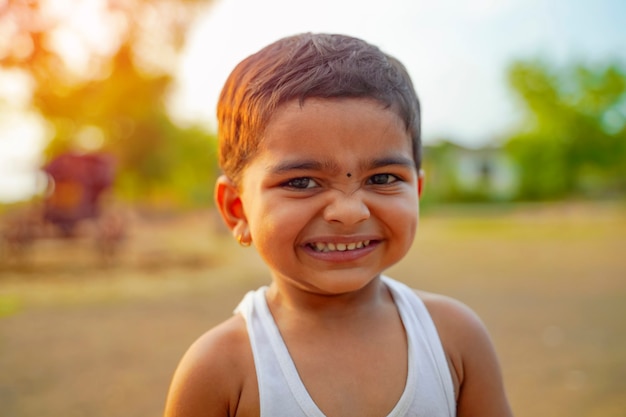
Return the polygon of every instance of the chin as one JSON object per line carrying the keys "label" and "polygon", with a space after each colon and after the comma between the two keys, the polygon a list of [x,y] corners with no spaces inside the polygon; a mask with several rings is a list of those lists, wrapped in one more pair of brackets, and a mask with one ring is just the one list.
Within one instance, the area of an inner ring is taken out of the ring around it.
{"label": "chin", "polygon": [[341,295],[360,291],[366,287],[379,277],[380,273],[364,275],[361,273],[349,273],[345,272],[337,273],[328,272],[323,279],[312,281],[311,285],[317,293],[324,295]]}

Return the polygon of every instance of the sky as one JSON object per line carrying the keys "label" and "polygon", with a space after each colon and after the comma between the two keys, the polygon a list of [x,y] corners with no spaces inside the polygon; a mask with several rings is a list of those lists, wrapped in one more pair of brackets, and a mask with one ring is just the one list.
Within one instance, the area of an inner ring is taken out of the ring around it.
{"label": "sky", "polygon": [[[172,96],[171,109],[174,118],[182,122],[197,122],[215,130],[215,106],[220,89],[233,67],[247,56],[279,38],[302,32],[331,32],[356,36],[378,46],[404,63],[412,78],[421,101],[423,136],[426,143],[445,138],[467,146],[480,146],[502,138],[520,123],[520,108],[506,84],[506,69],[514,59],[542,58],[557,65],[583,61],[604,62],[619,60],[626,63],[626,0],[318,0],[312,3],[289,0],[213,0],[190,29],[184,53],[178,64],[176,87]],[[18,116],[0,113],[0,201],[11,201],[30,196],[37,182],[34,172],[39,160],[40,149],[45,145],[45,129],[33,114]],[[0,95],[9,93],[23,109],[29,98],[18,91],[10,91],[15,83],[0,80]]]}

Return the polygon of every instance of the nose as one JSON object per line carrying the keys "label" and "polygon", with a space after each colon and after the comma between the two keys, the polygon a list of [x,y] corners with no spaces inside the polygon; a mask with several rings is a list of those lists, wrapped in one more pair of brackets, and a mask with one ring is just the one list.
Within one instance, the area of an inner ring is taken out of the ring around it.
{"label": "nose", "polygon": [[346,194],[342,192],[337,191],[331,198],[327,205],[325,206],[323,214],[324,218],[327,222],[342,223],[340,224],[350,225],[358,223],[369,218],[370,216],[370,210],[358,192],[350,194]]}

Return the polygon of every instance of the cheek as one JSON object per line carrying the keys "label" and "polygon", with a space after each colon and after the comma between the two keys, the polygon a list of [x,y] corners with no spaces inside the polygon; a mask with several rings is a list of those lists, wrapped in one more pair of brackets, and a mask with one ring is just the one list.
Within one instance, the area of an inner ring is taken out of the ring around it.
{"label": "cheek", "polygon": [[419,205],[416,199],[406,199],[405,201],[396,205],[396,209],[388,214],[394,223],[396,230],[407,238],[411,243],[415,236],[417,227],[419,222]]}
{"label": "cheek", "polygon": [[257,244],[276,245],[278,241],[285,238],[292,239],[293,231],[297,226],[302,217],[299,210],[294,210],[292,206],[289,202],[279,202],[275,199],[270,198],[253,206],[254,208],[248,217],[249,226],[253,239]]}
{"label": "cheek", "polygon": [[407,217],[407,219],[404,225],[404,228],[407,241],[411,245],[415,237],[418,224],[418,219],[416,215],[415,215],[411,217]]}

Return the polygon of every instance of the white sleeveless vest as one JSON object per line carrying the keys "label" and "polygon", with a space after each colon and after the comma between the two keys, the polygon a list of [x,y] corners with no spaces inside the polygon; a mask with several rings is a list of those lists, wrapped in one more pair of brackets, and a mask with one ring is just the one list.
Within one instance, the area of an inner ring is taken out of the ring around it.
{"label": "white sleeveless vest", "polygon": [[[456,410],[453,384],[446,358],[435,326],[421,299],[407,285],[383,276],[382,280],[390,289],[407,333],[408,347],[408,374],[404,391],[396,405],[387,417],[455,417]],[[265,296],[267,286],[247,294],[235,311],[245,318],[253,353],[258,382],[260,401],[261,417],[325,417],[310,396],[302,382],[268,307]]]}

